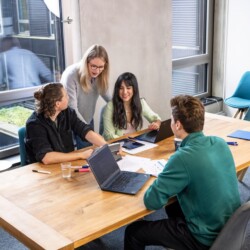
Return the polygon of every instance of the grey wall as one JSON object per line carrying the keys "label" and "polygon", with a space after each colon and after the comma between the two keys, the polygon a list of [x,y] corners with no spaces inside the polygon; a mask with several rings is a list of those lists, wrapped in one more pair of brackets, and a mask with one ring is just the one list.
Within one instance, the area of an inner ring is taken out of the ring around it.
{"label": "grey wall", "polygon": [[[140,89],[140,95],[145,98],[154,111],[160,114],[163,119],[170,117],[169,100],[171,96],[171,76],[172,72],[171,39],[171,0],[159,0],[155,1],[151,0],[107,0],[103,1],[97,0],[86,0],[84,1],[79,1],[80,32],[81,44],[82,46],[81,51],[85,51],[91,45],[95,43],[101,44],[107,49],[110,59],[111,64],[110,87],[112,93],[115,80],[117,79],[118,75],[126,71],[129,71],[135,74],[138,80]],[[98,120],[100,107],[104,104],[99,100],[95,119]]]}

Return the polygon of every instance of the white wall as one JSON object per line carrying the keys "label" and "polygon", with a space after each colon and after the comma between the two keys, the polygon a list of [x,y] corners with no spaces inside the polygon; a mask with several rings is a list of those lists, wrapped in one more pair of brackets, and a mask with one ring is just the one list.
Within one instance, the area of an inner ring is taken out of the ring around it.
{"label": "white wall", "polygon": [[[225,77],[224,94],[224,98],[231,96],[234,92],[243,73],[250,70],[250,6],[250,0],[228,0],[227,35],[225,41],[227,41],[226,50]],[[224,105],[224,109],[228,115],[232,116],[236,111],[236,109],[229,108],[227,105]]]}

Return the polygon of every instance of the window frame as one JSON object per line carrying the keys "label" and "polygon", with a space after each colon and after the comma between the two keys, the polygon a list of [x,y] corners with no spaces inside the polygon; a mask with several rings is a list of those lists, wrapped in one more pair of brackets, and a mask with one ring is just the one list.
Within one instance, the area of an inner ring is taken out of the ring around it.
{"label": "window frame", "polygon": [[197,55],[186,57],[174,59],[172,59],[172,71],[184,68],[186,68],[199,65],[206,65],[207,70],[206,75],[206,87],[207,85],[206,91],[200,94],[194,95],[197,97],[201,98],[209,96],[211,96],[212,88],[212,64],[213,56],[212,58],[213,48],[213,32],[214,4],[214,0],[207,0],[207,10],[206,31],[206,35],[202,38],[206,37],[205,46],[205,53]]}

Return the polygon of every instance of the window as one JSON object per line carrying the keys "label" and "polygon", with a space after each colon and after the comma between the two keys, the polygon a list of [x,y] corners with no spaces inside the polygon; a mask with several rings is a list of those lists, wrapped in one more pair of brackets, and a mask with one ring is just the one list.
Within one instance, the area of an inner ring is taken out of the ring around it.
{"label": "window", "polygon": [[18,33],[23,34],[29,35],[29,19],[28,10],[27,1],[25,0],[15,0],[18,2],[16,2],[18,18]]}
{"label": "window", "polygon": [[172,83],[173,95],[183,94],[187,94],[202,97],[210,94],[211,89],[211,85],[212,43],[213,6],[213,0],[173,0],[172,3],[173,14],[172,27],[173,32],[172,37],[172,51],[173,55],[172,68]]}
{"label": "window", "polygon": [[60,75],[64,69],[64,60],[62,30],[62,23],[59,17],[58,17],[49,10],[43,0],[0,0],[0,26],[2,33],[0,36],[0,143],[0,159],[18,152],[18,147],[17,132],[20,126],[24,126],[27,119],[34,109],[33,93],[37,87],[48,82],[60,80]]}

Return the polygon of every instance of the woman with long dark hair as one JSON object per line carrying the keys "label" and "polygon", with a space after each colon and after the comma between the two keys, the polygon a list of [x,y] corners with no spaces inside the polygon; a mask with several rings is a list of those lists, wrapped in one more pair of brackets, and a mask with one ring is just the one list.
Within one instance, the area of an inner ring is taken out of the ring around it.
{"label": "woman with long dark hair", "polygon": [[115,84],[112,101],[109,102],[104,110],[103,119],[104,130],[103,135],[106,140],[117,138],[122,135],[134,132],[142,128],[143,124],[143,120],[142,117],[145,117],[150,123],[148,128],[154,130],[158,130],[161,123],[161,119],[158,114],[154,113],[143,98],[140,98],[138,84],[137,80],[134,74],[129,72],[125,72],[119,76]]}

